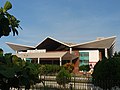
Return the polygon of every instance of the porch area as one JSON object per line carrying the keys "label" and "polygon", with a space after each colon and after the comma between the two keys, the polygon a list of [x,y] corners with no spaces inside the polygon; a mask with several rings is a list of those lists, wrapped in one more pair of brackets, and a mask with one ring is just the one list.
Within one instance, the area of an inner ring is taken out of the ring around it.
{"label": "porch area", "polygon": [[45,64],[54,64],[62,66],[63,65],[66,63],[67,63],[71,62],[72,64],[72,60],[76,59],[78,57],[74,55],[69,53],[68,51],[62,51],[64,52],[59,51],[61,52],[41,52],[37,53],[39,52],[35,53],[26,52],[22,52],[15,54],[19,57],[20,57],[26,61],[33,62],[31,63]]}

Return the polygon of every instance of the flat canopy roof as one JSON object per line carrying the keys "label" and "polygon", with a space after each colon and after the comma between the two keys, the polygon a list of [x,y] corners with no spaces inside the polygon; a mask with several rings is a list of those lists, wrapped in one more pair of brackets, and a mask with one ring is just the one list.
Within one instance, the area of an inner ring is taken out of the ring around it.
{"label": "flat canopy roof", "polygon": [[68,52],[47,52],[43,53],[21,53],[15,54],[19,57],[24,58],[48,58],[46,59],[51,58],[61,58],[65,60],[72,60],[78,57],[75,57],[77,56],[72,55]]}

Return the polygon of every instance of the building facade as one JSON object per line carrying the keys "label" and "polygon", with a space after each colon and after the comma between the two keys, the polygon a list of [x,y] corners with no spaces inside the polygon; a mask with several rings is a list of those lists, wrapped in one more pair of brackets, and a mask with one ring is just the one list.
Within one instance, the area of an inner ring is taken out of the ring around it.
{"label": "building facade", "polygon": [[17,56],[25,60],[33,63],[46,64],[57,64],[61,66],[66,63],[71,62],[69,63],[74,63],[74,71],[77,72],[79,71],[79,66],[86,65],[90,65],[91,67],[95,67],[94,66],[98,61],[103,59],[104,58],[108,58],[113,56],[115,43],[116,37],[117,36],[111,36],[113,37],[101,38],[97,38],[96,40],[88,42],[77,44],[72,43],[68,43],[62,42],[53,38],[49,37],[46,38],[41,42],[35,46],[30,46],[18,44],[7,42],[6,44],[15,51]]}

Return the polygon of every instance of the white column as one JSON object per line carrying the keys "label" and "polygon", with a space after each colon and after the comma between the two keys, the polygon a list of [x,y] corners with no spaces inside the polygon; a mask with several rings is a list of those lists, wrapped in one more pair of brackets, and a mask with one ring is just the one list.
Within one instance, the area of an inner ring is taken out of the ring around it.
{"label": "white column", "polygon": [[[72,54],[72,48],[70,46],[70,54]],[[70,63],[72,63],[72,60],[70,60]]]}
{"label": "white column", "polygon": [[105,57],[108,58],[108,52],[106,47],[105,50]]}
{"label": "white column", "polygon": [[40,58],[38,58],[38,65],[40,62]]}
{"label": "white column", "polygon": [[72,54],[72,48],[70,46],[70,54]]}
{"label": "white column", "polygon": [[60,66],[62,66],[62,58],[60,56]]}
{"label": "white column", "polygon": [[16,52],[15,50],[16,54],[18,53],[17,49]]}
{"label": "white column", "polygon": [[25,63],[26,62],[26,58],[24,58]]}
{"label": "white column", "polygon": [[27,56],[29,55],[25,54],[24,55],[24,60],[26,63]]}

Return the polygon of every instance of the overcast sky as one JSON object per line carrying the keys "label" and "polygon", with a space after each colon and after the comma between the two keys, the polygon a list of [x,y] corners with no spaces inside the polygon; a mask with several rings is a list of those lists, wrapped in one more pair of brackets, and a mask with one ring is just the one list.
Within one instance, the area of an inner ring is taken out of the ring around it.
{"label": "overcast sky", "polygon": [[[14,43],[23,44],[31,46],[35,46],[45,38],[48,36],[52,37],[61,41],[68,42],[80,43],[92,40],[94,40],[98,37],[104,37],[117,36],[116,46],[116,50],[120,52],[120,0],[10,0],[13,6],[11,10],[8,11],[15,16],[21,21],[20,24],[23,29],[23,30],[18,29],[20,35],[16,36],[12,36],[12,32],[10,36],[0,38],[0,48],[1,48],[6,52],[11,52],[13,53],[14,51],[8,47],[5,43],[6,42],[10,42]],[[4,7],[3,6],[6,0],[0,0],[0,6]]]}

